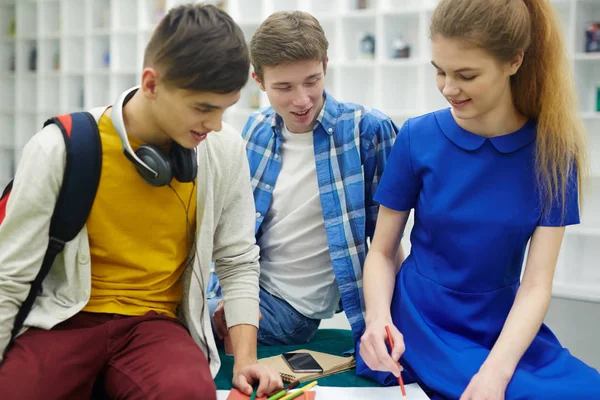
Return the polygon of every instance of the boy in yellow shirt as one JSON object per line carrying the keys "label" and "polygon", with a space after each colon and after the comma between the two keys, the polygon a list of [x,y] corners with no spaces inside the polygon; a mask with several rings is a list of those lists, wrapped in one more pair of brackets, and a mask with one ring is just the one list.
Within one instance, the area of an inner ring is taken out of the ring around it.
{"label": "boy in yellow shirt", "polygon": [[250,395],[253,383],[259,383],[259,394],[273,391],[283,385],[276,372],[256,363],[256,335],[258,323],[258,251],[254,237],[254,208],[243,141],[238,133],[221,121],[223,112],[237,101],[248,77],[249,58],[244,35],[230,17],[214,6],[188,5],[172,9],[157,26],[146,49],[140,87],[128,90],[113,104],[96,113],[102,148],[102,168],[97,193],[86,225],[56,260],[24,324],[27,329],[15,339],[5,358],[1,358],[10,342],[15,317],[42,262],[49,239],[48,229],[64,172],[66,148],[58,126],[49,124],[26,145],[6,208],[6,215],[0,227],[0,391],[3,399],[89,399],[95,382],[104,388],[110,398],[143,399],[216,399],[214,379],[220,364],[212,334],[204,293],[211,260],[222,283],[229,330],[235,350],[234,385]]}

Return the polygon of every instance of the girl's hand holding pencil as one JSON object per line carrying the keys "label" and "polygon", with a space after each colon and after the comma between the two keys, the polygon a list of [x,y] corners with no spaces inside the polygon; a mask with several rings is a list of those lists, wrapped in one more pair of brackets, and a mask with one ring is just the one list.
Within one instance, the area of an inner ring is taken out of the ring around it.
{"label": "girl's hand holding pencil", "polygon": [[[405,349],[403,337],[390,320],[381,319],[372,321],[367,323],[367,327],[361,339],[360,347],[359,351],[362,358],[369,368],[375,371],[391,372],[394,376],[399,377],[403,368],[397,363]],[[386,341],[388,341],[388,335],[386,329],[388,325],[393,343],[391,347],[391,356],[386,345]]]}

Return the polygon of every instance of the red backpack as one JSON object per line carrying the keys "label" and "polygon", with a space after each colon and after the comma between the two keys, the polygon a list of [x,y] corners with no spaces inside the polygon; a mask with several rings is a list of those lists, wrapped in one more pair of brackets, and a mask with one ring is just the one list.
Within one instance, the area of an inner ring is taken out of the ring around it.
{"label": "red backpack", "polygon": [[[49,241],[44,258],[37,275],[31,283],[31,288],[16,317],[11,336],[11,344],[22,327],[24,322],[32,307],[36,296],[42,291],[42,282],[48,274],[56,256],[61,253],[66,243],[74,239],[84,226],[90,212],[98,187],[100,176],[102,157],[102,148],[96,120],[93,115],[88,112],[77,112],[52,118],[44,123],[44,127],[50,124],[56,124],[61,130],[66,145],[66,166],[64,171],[63,180],[53,213],[49,230]],[[0,199],[0,227],[5,218],[14,180],[5,188]],[[10,344],[6,348],[5,353],[9,350]]]}

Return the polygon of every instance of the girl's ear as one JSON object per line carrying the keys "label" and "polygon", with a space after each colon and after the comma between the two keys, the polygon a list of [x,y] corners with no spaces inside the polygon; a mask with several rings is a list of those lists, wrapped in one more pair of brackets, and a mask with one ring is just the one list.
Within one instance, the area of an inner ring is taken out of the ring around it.
{"label": "girl's ear", "polygon": [[510,76],[514,75],[517,73],[523,62],[524,56],[524,51],[522,50],[509,61],[508,72]]}

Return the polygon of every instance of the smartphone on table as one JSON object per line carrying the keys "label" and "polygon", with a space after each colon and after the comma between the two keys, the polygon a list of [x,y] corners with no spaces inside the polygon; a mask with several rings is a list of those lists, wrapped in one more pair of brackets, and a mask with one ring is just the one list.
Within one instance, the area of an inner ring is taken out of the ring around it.
{"label": "smartphone on table", "polygon": [[283,353],[282,356],[284,360],[293,372],[302,373],[319,373],[323,372],[323,369],[310,353],[299,352],[297,353]]}

